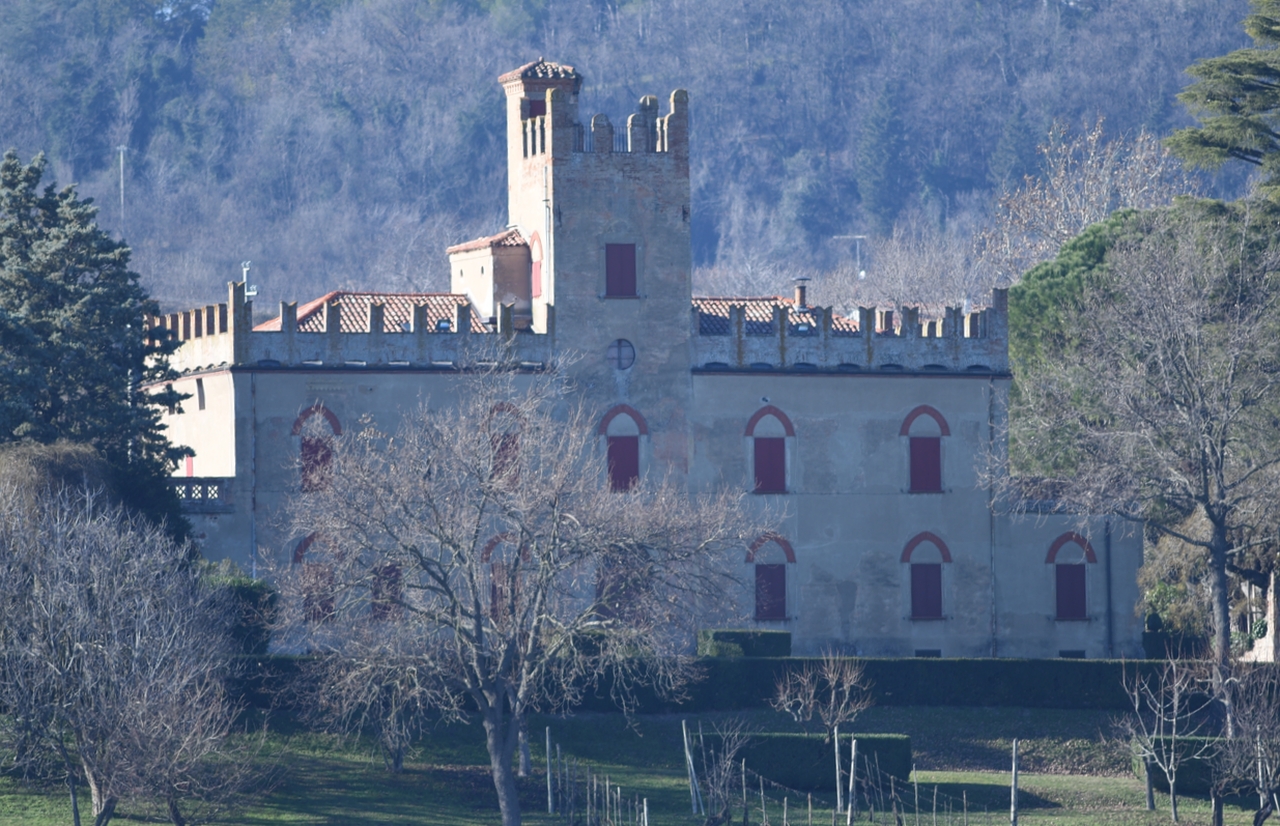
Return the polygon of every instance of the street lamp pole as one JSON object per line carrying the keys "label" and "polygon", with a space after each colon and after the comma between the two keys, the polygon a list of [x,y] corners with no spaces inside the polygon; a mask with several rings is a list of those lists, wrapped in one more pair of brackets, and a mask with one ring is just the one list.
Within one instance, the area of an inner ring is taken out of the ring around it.
{"label": "street lamp pole", "polygon": [[861,265],[861,241],[866,240],[868,236],[862,235],[838,235],[833,237],[834,240],[854,240],[856,247],[856,257],[857,265],[856,270],[858,279],[861,280],[865,279],[866,274]]}

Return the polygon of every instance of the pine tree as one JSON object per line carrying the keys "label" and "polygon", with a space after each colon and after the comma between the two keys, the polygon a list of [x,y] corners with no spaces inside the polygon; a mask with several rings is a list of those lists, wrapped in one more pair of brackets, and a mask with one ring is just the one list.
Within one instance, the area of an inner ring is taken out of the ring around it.
{"label": "pine tree", "polygon": [[893,224],[906,202],[913,179],[906,157],[905,128],[896,110],[893,90],[887,86],[872,106],[862,130],[857,159],[858,173],[858,185],[864,217],[880,232],[886,234],[892,230]]}
{"label": "pine tree", "polygon": [[1244,28],[1256,43],[1255,47],[1236,50],[1224,56],[1198,61],[1186,71],[1197,80],[1177,97],[1200,118],[1202,126],[1177,130],[1165,143],[1174,154],[1195,166],[1216,169],[1229,160],[1241,160],[1261,168],[1267,176],[1260,186],[1280,196],[1280,110],[1280,19],[1280,0],[1253,0],[1254,13],[1245,19]]}
{"label": "pine tree", "polygon": [[93,445],[110,467],[113,487],[127,504],[155,518],[166,518],[179,532],[184,524],[166,478],[188,449],[173,447],[163,435],[160,408],[177,404],[182,397],[170,390],[153,395],[141,388],[159,386],[174,376],[166,360],[177,344],[159,331],[144,332],[143,319],[159,310],[139,284],[139,276],[128,269],[130,249],[97,228],[92,200],[81,200],[72,185],[57,192],[54,185],[39,188],[47,164],[42,154],[25,166],[11,150],[0,163],[0,442],[73,442]]}

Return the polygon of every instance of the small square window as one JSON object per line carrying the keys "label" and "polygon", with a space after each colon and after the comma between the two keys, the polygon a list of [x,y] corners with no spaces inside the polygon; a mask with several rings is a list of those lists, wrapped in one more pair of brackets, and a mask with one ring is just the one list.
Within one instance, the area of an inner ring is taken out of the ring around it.
{"label": "small square window", "polygon": [[606,244],[606,297],[635,297],[637,293],[636,264],[636,249],[634,244]]}

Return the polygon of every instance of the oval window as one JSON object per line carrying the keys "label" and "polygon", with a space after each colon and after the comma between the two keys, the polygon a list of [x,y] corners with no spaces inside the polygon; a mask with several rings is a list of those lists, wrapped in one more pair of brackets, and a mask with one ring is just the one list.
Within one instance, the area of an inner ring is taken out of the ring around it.
{"label": "oval window", "polygon": [[623,370],[629,369],[635,363],[635,349],[630,341],[623,339],[617,339],[610,344],[607,351],[607,362],[616,369]]}

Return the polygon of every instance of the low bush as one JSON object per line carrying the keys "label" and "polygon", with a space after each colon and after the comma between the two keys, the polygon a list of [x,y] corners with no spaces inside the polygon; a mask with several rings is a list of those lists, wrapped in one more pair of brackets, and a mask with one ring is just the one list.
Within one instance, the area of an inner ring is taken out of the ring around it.
{"label": "low bush", "polygon": [[789,657],[791,653],[791,633],[786,631],[748,630],[738,629],[705,629],[698,632],[698,657]]}

